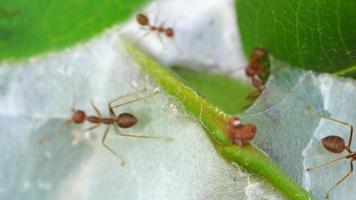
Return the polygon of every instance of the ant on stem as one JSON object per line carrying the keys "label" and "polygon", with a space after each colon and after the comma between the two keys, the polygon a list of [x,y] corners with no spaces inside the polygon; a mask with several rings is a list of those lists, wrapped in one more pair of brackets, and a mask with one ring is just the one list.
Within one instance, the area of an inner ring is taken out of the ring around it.
{"label": "ant on stem", "polygon": [[327,136],[321,139],[321,142],[323,146],[326,150],[330,152],[339,154],[345,151],[345,149],[348,154],[346,155],[333,160],[331,160],[317,166],[311,167],[306,169],[307,171],[311,171],[325,166],[344,159],[350,159],[350,171],[343,177],[332,187],[327,191],[325,199],[329,199],[330,193],[333,189],[334,189],[342,182],[352,174],[353,170],[353,161],[356,160],[356,152],[352,150],[351,149],[352,140],[353,136],[353,127],[354,126],[349,123],[330,117],[319,114],[314,112],[310,106],[306,109],[312,114],[328,120],[334,121],[335,122],[346,126],[349,127],[349,139],[347,145],[346,145],[344,140],[342,137],[334,135]]}
{"label": "ant on stem", "polygon": [[[136,95],[136,94],[144,92],[147,89],[143,89],[138,91],[121,96],[111,100],[108,104],[109,117],[103,117],[99,110],[95,105],[93,101],[91,101],[91,105],[97,115],[87,115],[85,111],[78,109],[74,109],[74,98],[73,101],[73,106],[71,110],[72,114],[71,119],[66,120],[66,124],[72,122],[76,124],[83,124],[84,122],[88,122],[94,125],[86,129],[82,132],[90,131],[95,129],[102,125],[107,125],[101,140],[101,144],[108,150],[121,160],[121,164],[124,165],[126,160],[118,153],[114,150],[106,143],[106,139],[112,126],[115,129],[116,133],[122,136],[129,137],[139,138],[144,139],[155,139],[172,140],[172,138],[168,137],[153,136],[139,135],[127,134],[121,133],[118,129],[118,127],[123,128],[130,128],[137,124],[138,120],[133,114],[129,113],[122,113],[118,115],[114,114],[114,109],[119,107],[139,101],[150,97],[157,94],[158,90],[152,93],[145,96],[141,97],[128,101],[122,103],[117,105],[112,105],[116,102],[124,98]],[[42,143],[43,139],[42,137],[39,141],[39,143]]]}
{"label": "ant on stem", "polygon": [[257,130],[256,126],[252,124],[242,124],[242,123],[238,117],[234,116],[235,117],[230,117],[228,120],[228,125],[227,134],[231,140],[233,144],[235,144],[239,146],[243,146],[248,144],[250,140],[251,140],[255,137]]}

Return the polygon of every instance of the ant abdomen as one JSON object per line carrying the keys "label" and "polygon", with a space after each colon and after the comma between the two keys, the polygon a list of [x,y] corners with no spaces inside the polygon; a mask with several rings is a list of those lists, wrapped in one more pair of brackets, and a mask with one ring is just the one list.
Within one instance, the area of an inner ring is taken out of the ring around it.
{"label": "ant abdomen", "polygon": [[327,150],[334,153],[340,153],[344,151],[345,149],[345,143],[343,138],[338,136],[332,135],[330,136],[324,137],[321,141],[326,150]]}
{"label": "ant abdomen", "polygon": [[136,19],[140,25],[144,26],[149,25],[149,20],[147,16],[141,13],[139,13],[136,15]]}
{"label": "ant abdomen", "polygon": [[167,28],[165,31],[166,35],[169,37],[174,37],[174,30],[171,28]]}
{"label": "ant abdomen", "polygon": [[135,125],[138,121],[138,119],[133,115],[129,113],[123,113],[119,115],[118,115],[117,119],[117,123],[119,127],[124,128],[129,128]]}

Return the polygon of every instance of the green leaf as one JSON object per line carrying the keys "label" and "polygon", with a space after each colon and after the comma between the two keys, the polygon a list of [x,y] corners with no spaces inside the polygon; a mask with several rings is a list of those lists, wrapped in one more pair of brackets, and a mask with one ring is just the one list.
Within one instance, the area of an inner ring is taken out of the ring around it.
{"label": "green leaf", "polygon": [[273,56],[290,64],[301,68],[310,69],[321,72],[328,72],[335,73],[347,69],[351,66],[356,64],[356,1],[348,0],[343,1],[339,0],[304,0],[292,1],[276,0],[272,1],[254,0],[237,0],[237,8],[238,20],[243,44],[246,55],[250,54],[252,48],[257,47],[261,47],[265,48],[273,54]]}
{"label": "green leaf", "polygon": [[18,15],[4,17],[0,18],[0,60],[22,58],[52,50],[58,49],[77,43],[75,42],[86,40],[98,33],[118,22],[125,20],[131,15],[133,11],[147,1],[145,0],[132,0],[128,1],[106,0],[102,1],[90,0],[79,0],[75,1],[69,0],[39,0],[35,2],[18,0],[6,0],[0,2],[0,9],[7,13],[18,12]]}
{"label": "green leaf", "polygon": [[247,96],[254,91],[252,87],[248,84],[236,79],[227,76],[223,74],[211,74],[207,72],[199,71],[195,71],[190,69],[186,69],[181,67],[174,67],[173,70],[176,73],[184,80],[188,83],[188,85],[197,90],[203,96],[226,112],[230,114],[235,114],[240,112],[246,107],[252,104],[253,102],[246,99]]}

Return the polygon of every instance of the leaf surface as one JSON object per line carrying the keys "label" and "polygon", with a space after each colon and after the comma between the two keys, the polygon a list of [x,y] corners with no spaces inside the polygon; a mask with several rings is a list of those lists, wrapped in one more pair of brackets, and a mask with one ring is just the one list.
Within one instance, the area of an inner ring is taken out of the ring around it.
{"label": "leaf surface", "polygon": [[77,1],[67,0],[55,0],[51,1],[43,0],[39,0],[35,2],[18,0],[6,0],[0,2],[0,9],[8,13],[18,13],[13,16],[0,16],[0,60],[9,60],[28,57],[37,54],[52,50],[59,49],[90,38],[100,32],[116,23],[126,20],[131,14],[146,2],[146,0],[132,0],[128,1],[122,0],[107,0],[101,1],[89,0],[81,0]]}
{"label": "leaf surface", "polygon": [[[306,69],[311,69],[320,72],[326,72],[335,73],[349,69],[356,64],[356,2],[351,0],[328,0],[324,1],[314,0],[302,0],[292,1],[276,0],[272,1],[254,0],[237,0],[237,9],[238,19],[242,41],[246,55],[250,55],[251,49],[257,47],[261,47],[265,48],[269,51],[277,58],[292,65]],[[349,75],[352,71],[342,75]]]}

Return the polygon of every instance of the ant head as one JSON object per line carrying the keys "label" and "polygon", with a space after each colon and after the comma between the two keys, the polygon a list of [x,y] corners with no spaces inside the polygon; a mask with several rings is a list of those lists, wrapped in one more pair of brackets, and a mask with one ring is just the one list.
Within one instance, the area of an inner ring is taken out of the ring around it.
{"label": "ant head", "polygon": [[328,136],[323,138],[321,141],[325,149],[331,152],[336,153],[340,153],[344,151],[346,147],[344,140],[344,139],[338,136],[337,136],[331,135],[333,136]]}
{"label": "ant head", "polygon": [[80,110],[76,110],[72,109],[73,114],[72,115],[72,121],[75,123],[79,124],[84,122],[86,118],[86,115],[84,111]]}
{"label": "ant head", "polygon": [[136,19],[139,24],[143,26],[149,25],[149,20],[147,16],[141,13],[139,13],[136,15]]}
{"label": "ant head", "polygon": [[174,30],[171,28],[167,28],[165,31],[166,35],[169,37],[174,37]]}
{"label": "ant head", "polygon": [[129,113],[123,113],[117,116],[117,123],[119,127],[124,128],[129,128],[135,125],[138,121],[138,119],[133,115]]}

